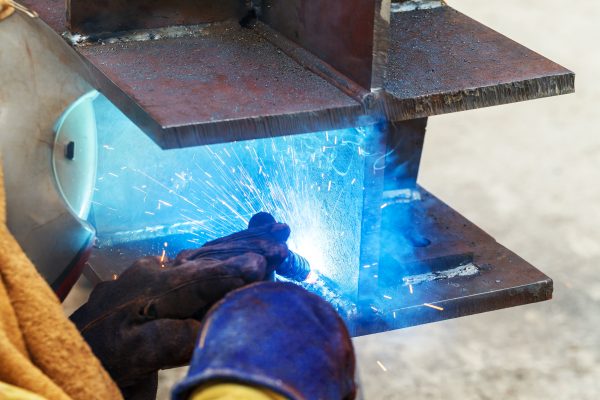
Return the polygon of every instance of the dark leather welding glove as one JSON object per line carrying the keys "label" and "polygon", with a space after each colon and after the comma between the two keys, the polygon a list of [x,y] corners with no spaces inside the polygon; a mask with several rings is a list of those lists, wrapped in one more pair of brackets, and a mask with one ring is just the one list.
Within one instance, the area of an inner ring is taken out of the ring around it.
{"label": "dark leather welding glove", "polygon": [[255,229],[243,231],[207,244],[200,249],[182,252],[174,261],[162,260],[158,257],[148,257],[139,260],[114,281],[101,283],[94,288],[87,303],[70,316],[96,355],[122,390],[125,398],[154,399],[156,395],[157,374],[158,370],[187,364],[191,358],[202,318],[207,310],[230,291],[261,280],[287,257],[287,248],[285,244],[290,232],[286,224],[272,224]]}
{"label": "dark leather welding glove", "polygon": [[205,318],[199,340],[186,379],[173,389],[173,400],[185,400],[195,391],[203,386],[223,382],[233,382],[266,388],[293,400],[339,400],[354,399],[356,390],[354,379],[355,361],[352,343],[343,321],[329,304],[319,297],[292,283],[261,282],[250,285],[232,292],[212,308]]}

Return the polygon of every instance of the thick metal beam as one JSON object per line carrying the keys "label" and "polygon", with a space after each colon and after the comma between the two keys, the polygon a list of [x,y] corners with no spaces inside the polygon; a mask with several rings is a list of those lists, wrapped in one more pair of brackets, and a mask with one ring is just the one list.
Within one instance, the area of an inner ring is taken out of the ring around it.
{"label": "thick metal beam", "polygon": [[[359,299],[359,315],[348,324],[354,336],[359,336],[443,320],[551,299],[553,290],[552,280],[527,262],[501,245],[479,228],[424,189],[417,187],[418,198],[405,202],[398,202],[382,209],[381,261],[378,265],[361,269],[361,281],[368,277],[376,283],[376,293]],[[417,243],[407,240],[406,233],[428,239],[429,245],[424,242]],[[405,225],[411,225],[412,232],[406,230]],[[440,259],[432,262],[433,255]],[[425,261],[419,265],[418,260]]]}
{"label": "thick metal beam", "polygon": [[322,59],[363,87],[370,90],[372,75],[374,28],[376,6],[378,2],[374,0],[291,0],[287,1],[273,0],[263,0],[263,10],[261,19],[277,31]]}
{"label": "thick metal beam", "polygon": [[385,90],[388,95],[386,113],[394,119],[410,119],[491,106],[569,93],[574,91],[574,73],[457,11],[447,6],[433,9],[391,13],[391,43],[389,52]]}
{"label": "thick metal beam", "polygon": [[[191,35],[174,37],[152,35],[151,31],[126,42],[118,38],[73,47],[87,63],[89,74],[85,77],[112,101],[163,148],[184,147],[277,135],[283,135],[377,123],[382,120],[399,121],[567,93],[574,91],[574,73],[448,7],[434,9],[392,13],[390,29],[392,39],[387,56],[387,72],[382,91],[370,94],[359,78],[348,79],[352,74],[343,71],[333,62],[350,63],[349,59],[363,60],[358,54],[369,55],[369,71],[373,65],[373,31],[367,34],[364,43],[353,50],[352,42],[359,39],[354,33],[325,35],[319,40],[330,43],[338,40],[332,57],[318,63],[296,57],[306,50],[276,32],[263,29],[259,23],[252,29],[243,29],[234,22],[189,27]],[[59,0],[23,0],[24,4],[39,12],[41,18],[61,35],[66,29],[64,2]],[[345,9],[340,16],[360,18],[358,26],[338,16],[332,20],[334,27],[355,29],[360,33],[369,22]],[[359,2],[356,10],[365,7],[372,2]],[[323,12],[336,10],[333,1]],[[295,17],[306,14],[294,9]],[[344,73],[336,77],[336,70]]]}
{"label": "thick metal beam", "polygon": [[[350,315],[347,323],[354,337],[454,318],[552,299],[553,280],[504,247],[468,220],[422,188],[416,187],[416,192],[420,197],[409,202],[383,208],[384,229],[381,244],[381,258],[379,264],[374,265],[346,266],[350,268],[360,268],[360,283],[358,299],[352,299],[358,306],[359,313]],[[136,259],[151,254],[161,254],[163,242],[182,243],[195,237],[190,234],[177,234],[150,239],[127,242],[94,249],[87,273],[95,282],[113,279],[113,275],[118,276]],[[399,251],[399,247],[407,245],[403,224],[409,223],[415,228],[411,234],[420,234],[431,242],[423,247],[416,246],[410,251]],[[391,226],[393,219],[389,215],[404,216],[406,220],[397,226]],[[369,280],[373,283],[364,291]]]}
{"label": "thick metal beam", "polygon": [[384,190],[413,189],[416,185],[419,168],[426,131],[427,121],[427,117],[413,120],[393,122],[387,124],[384,130],[387,142],[387,147],[385,163],[385,175]]}
{"label": "thick metal beam", "polygon": [[331,84],[308,70],[271,44],[254,30],[243,28],[237,22],[214,24],[204,27],[189,37],[87,46],[76,49],[103,79],[99,81],[101,91],[163,148],[183,147],[329,129],[356,124],[355,116],[361,115],[362,109],[359,103]]}

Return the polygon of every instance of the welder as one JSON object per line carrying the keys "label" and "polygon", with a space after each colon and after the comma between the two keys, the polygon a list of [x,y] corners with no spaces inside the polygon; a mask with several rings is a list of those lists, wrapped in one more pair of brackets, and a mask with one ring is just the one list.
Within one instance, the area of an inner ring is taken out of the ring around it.
{"label": "welder", "polygon": [[[114,281],[97,284],[88,301],[71,316],[75,326],[64,317],[58,300],[27,258],[6,227],[4,190],[0,186],[0,399],[31,399],[153,399],[156,395],[158,370],[187,364],[194,353],[187,378],[173,389],[173,399],[351,399],[355,396],[353,348],[344,323],[328,303],[292,283],[263,282],[289,256],[285,242],[291,232],[286,224],[272,223],[252,228],[206,244],[200,248],[182,252],[172,261],[150,256],[139,260]],[[85,345],[75,325],[89,346]]]}
{"label": "welder", "polygon": [[[71,321],[65,317],[59,301],[44,279],[36,270],[7,226],[7,212],[23,206],[12,204],[6,208],[2,170],[14,171],[10,163],[0,165],[0,399],[155,399],[158,370],[192,363],[187,378],[173,389],[174,399],[354,399],[354,356],[351,341],[342,321],[328,303],[295,285],[264,281],[276,270],[286,273],[307,274],[308,264],[294,261],[286,246],[290,229],[264,214],[256,218],[248,229],[206,244],[200,248],[182,252],[172,260],[149,257],[138,260],[115,280],[97,285],[84,305],[73,314]],[[15,2],[0,0],[0,24],[14,12]],[[4,93],[0,79],[0,99],[10,101],[12,93]],[[68,233],[57,231],[52,233],[56,238]],[[1,147],[2,155],[15,150]],[[0,135],[4,133],[0,117]],[[13,186],[10,193],[20,188]]]}

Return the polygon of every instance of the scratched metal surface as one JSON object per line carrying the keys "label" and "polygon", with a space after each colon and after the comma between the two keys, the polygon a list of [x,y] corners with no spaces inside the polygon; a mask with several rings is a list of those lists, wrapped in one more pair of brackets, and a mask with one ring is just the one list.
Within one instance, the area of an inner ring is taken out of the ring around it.
{"label": "scratched metal surface", "polygon": [[[358,117],[362,115],[362,105],[325,80],[312,73],[278,49],[262,36],[241,27],[234,21],[208,26],[195,37],[100,45],[75,48],[87,62],[94,76],[95,85],[163,148],[183,147],[277,135],[309,132],[327,129],[356,126]],[[64,32],[64,4],[49,0],[29,5],[58,32]]]}
{"label": "scratched metal surface", "polygon": [[106,95],[114,101],[117,96],[112,91],[118,88],[126,92],[161,129],[157,132],[149,132],[162,147],[178,147],[246,139],[248,130],[256,132],[259,136],[284,134],[301,126],[303,131],[318,130],[321,120],[334,120],[329,126],[344,123],[341,119],[344,113],[348,118],[359,109],[359,104],[335,87],[308,71],[251,30],[243,28],[235,22],[209,25],[194,37],[80,47],[78,51],[109,80],[104,83],[111,91]]}
{"label": "scratched metal surface", "polygon": [[[411,205],[410,225],[432,242],[432,246],[449,242],[455,244],[447,247],[446,254],[467,253],[479,270],[478,274],[467,276],[458,276],[447,279],[431,280],[413,285],[412,289],[401,279],[422,274],[431,270],[430,265],[422,265],[423,271],[405,271],[400,263],[381,263],[361,269],[361,282],[367,274],[374,281],[382,281],[385,275],[397,277],[397,282],[379,282],[377,296],[367,299],[368,303],[362,304],[358,319],[349,323],[353,336],[360,336],[470,315],[552,299],[553,283],[551,279],[518,256],[498,243],[482,230],[424,189],[420,188],[422,199]],[[393,237],[387,236],[381,242],[382,253],[397,253],[396,242]],[[406,210],[395,207],[386,207],[382,220],[389,220],[389,214],[404,215]],[[427,246],[417,253],[416,257],[428,258]],[[457,265],[447,265],[445,269],[454,269],[464,262],[457,260]],[[399,229],[390,229],[397,235]],[[397,268],[392,273],[389,268]],[[441,256],[440,251],[436,250],[437,255]],[[441,308],[437,309],[425,304]],[[461,244],[456,246],[458,240]]]}
{"label": "scratched metal surface", "polygon": [[434,9],[392,13],[391,28],[391,44],[388,59],[387,80],[384,87],[390,96],[387,113],[401,120],[478,108],[574,92],[574,73],[457,11],[448,6]]}

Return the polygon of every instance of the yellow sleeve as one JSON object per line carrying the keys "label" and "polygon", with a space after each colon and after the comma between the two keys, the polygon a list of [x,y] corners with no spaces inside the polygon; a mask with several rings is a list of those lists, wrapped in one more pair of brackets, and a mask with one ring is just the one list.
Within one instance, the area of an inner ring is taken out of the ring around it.
{"label": "yellow sleeve", "polygon": [[13,6],[9,4],[8,0],[0,0],[0,21],[8,17],[13,14],[15,10]]}
{"label": "yellow sleeve", "polygon": [[23,389],[1,382],[0,383],[0,400],[45,400],[45,398],[33,393]]}
{"label": "yellow sleeve", "polygon": [[286,398],[267,389],[239,384],[233,383],[218,383],[203,386],[195,390],[190,397],[189,400],[286,400]]}

